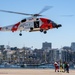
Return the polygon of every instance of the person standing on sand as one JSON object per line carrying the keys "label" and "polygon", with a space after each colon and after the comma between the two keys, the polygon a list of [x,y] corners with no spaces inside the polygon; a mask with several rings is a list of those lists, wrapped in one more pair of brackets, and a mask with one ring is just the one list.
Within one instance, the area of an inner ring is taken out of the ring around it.
{"label": "person standing on sand", "polygon": [[66,63],[66,70],[68,74],[69,72],[69,65],[70,64]]}
{"label": "person standing on sand", "polygon": [[66,62],[65,61],[64,68],[64,72],[67,71],[65,72],[69,73],[69,64]]}
{"label": "person standing on sand", "polygon": [[63,72],[63,65],[64,64],[60,63],[60,72]]}
{"label": "person standing on sand", "polygon": [[55,68],[55,72],[58,71],[59,73],[59,67],[57,62],[54,63]]}
{"label": "person standing on sand", "polygon": [[65,62],[63,62],[63,72],[65,72]]}

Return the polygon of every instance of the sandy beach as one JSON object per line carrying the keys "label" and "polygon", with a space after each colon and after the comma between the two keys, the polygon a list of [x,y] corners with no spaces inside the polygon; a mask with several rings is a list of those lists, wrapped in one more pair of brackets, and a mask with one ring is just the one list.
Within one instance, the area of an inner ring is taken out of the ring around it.
{"label": "sandy beach", "polygon": [[75,75],[75,70],[70,70],[70,73],[66,73],[58,72],[54,72],[54,69],[0,69],[0,75]]}

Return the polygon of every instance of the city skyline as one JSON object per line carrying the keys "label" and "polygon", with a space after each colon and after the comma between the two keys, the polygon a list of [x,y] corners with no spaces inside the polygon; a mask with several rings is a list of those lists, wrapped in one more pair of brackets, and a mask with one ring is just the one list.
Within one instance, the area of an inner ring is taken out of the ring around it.
{"label": "city skyline", "polygon": [[[3,45],[8,45],[8,42],[10,46],[16,46],[22,48],[20,47],[26,46],[31,47],[33,46],[35,48],[42,48],[42,42],[52,42],[53,49],[54,48],[60,48],[67,45],[68,46],[70,46],[72,41],[73,42],[75,41],[74,37],[75,38],[74,34],[75,28],[74,30],[75,26],[74,24],[75,24],[74,20],[75,16],[73,16],[74,15],[75,11],[74,9],[75,5],[74,2],[75,4],[75,0],[68,0],[70,1],[66,0],[67,1],[63,0],[64,1],[56,0],[47,0],[49,1],[43,0],[44,1],[37,0],[39,1],[35,0],[31,0],[33,1],[27,0],[21,0],[17,1],[19,0],[14,1],[14,0],[13,1],[7,0],[9,1],[1,0],[0,3],[0,9],[15,11],[23,12],[28,13],[38,13],[43,7],[48,6],[52,6],[54,7],[49,10],[43,13],[43,15],[46,15],[42,17],[44,17],[48,18],[59,24],[62,24],[62,27],[58,29],[55,29],[49,30],[47,34],[46,35],[42,33],[38,32],[33,32],[31,33],[23,31],[22,33],[23,35],[21,38],[19,35],[20,32],[13,32],[15,33],[9,32],[0,32],[0,45],[5,44]],[[0,12],[0,27],[4,26],[11,25],[18,22],[23,19],[27,17],[31,17],[29,16],[25,16],[14,14],[12,14]],[[67,16],[67,17],[65,16],[65,17],[61,15],[72,15],[72,16]]]}
{"label": "city skyline", "polygon": [[20,48],[26,47],[27,48],[31,48],[32,50],[37,49],[57,49],[68,48],[72,48],[72,50],[75,50],[75,42],[71,42],[69,46],[67,45],[61,46],[60,48],[56,47],[53,47],[53,43],[52,42],[48,42],[46,41],[41,43],[41,48],[36,47],[38,48],[34,48],[34,46],[29,46],[31,47],[23,45],[22,47],[15,46],[11,46],[9,42],[8,43],[7,45],[1,44],[0,45],[1,46],[5,45],[3,46],[6,48],[11,47],[9,48],[13,47],[11,48],[15,47]]}
{"label": "city skyline", "polygon": [[[31,64],[33,63],[37,64],[35,63],[39,64],[46,63],[44,64],[49,63],[47,64],[51,63],[55,63],[53,62],[57,61],[61,62],[59,61],[65,62],[63,61],[70,63],[68,64],[73,65],[75,62],[75,50],[70,49],[72,48],[66,47],[64,47],[61,49],[56,48],[58,49],[52,49],[51,47],[51,43],[46,43],[48,42],[44,43],[43,44],[43,48],[41,49],[35,49],[33,50],[29,48],[25,48],[25,47],[20,49],[16,47],[8,47],[7,49],[3,46],[5,45],[0,45],[0,63],[3,63],[5,61],[9,62],[7,63],[11,62],[12,64],[12,61],[14,65],[14,63],[18,64],[16,63],[23,64],[21,63],[29,64],[27,63]],[[75,47],[75,46],[73,47],[74,49]]]}

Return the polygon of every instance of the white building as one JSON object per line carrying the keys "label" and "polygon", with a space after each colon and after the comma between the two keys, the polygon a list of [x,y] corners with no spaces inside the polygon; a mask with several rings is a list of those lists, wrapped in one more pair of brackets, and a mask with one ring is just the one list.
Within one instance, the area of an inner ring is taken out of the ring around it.
{"label": "white building", "polygon": [[50,52],[50,61],[51,63],[57,61],[59,61],[60,60],[59,55],[59,50],[57,49],[51,49]]}

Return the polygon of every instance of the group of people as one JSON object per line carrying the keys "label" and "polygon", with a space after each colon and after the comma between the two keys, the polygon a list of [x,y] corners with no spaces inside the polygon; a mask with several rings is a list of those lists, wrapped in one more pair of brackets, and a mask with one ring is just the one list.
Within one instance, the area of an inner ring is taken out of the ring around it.
{"label": "group of people", "polygon": [[69,64],[66,62],[61,63],[63,62],[55,62],[54,64],[55,68],[55,72],[65,72],[69,73]]}

